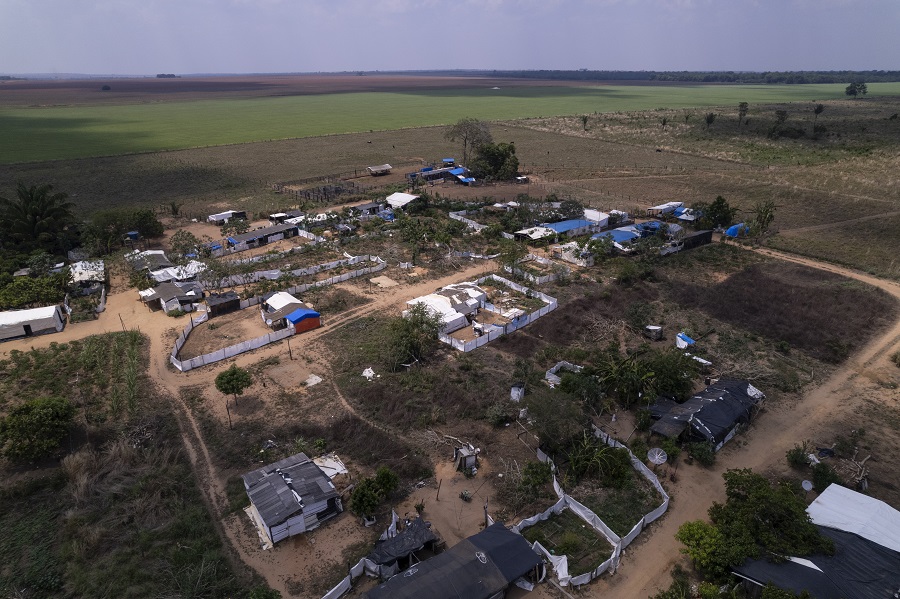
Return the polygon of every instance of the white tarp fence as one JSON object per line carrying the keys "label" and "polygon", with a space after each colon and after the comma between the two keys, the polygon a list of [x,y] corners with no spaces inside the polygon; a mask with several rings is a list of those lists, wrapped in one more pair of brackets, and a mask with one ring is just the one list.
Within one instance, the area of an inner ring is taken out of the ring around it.
{"label": "white tarp fence", "polygon": [[469,214],[469,211],[460,211],[456,212],[450,212],[448,216],[452,219],[465,223],[467,227],[476,231],[480,231],[488,227],[488,225],[481,224],[473,220],[466,218],[466,215]]}
{"label": "white tarp fence", "polygon": [[[209,353],[186,360],[179,360],[178,355],[194,327],[206,321],[210,316],[205,312],[190,320],[187,326],[178,336],[170,356],[170,361],[179,371],[184,372],[223,360],[284,339],[294,334],[294,328],[290,327],[250,340]],[[302,293],[311,288],[326,286],[383,270],[387,265],[380,257],[364,255],[338,261],[337,263],[354,264],[364,261],[372,261],[375,265],[309,284],[305,284],[289,288],[284,290],[291,294]],[[263,301],[261,296],[255,296],[240,302],[240,308],[245,309],[259,304]]]}
{"label": "white tarp fence", "polygon": [[[633,467],[652,484],[663,499],[661,505],[642,517],[625,537],[619,537],[591,510],[564,492],[554,474],[553,487],[559,499],[555,505],[540,514],[524,519],[510,530],[521,534],[522,530],[563,511],[569,509],[607,539],[613,547],[612,555],[593,571],[572,577],[568,574],[568,557],[553,555],[537,542],[533,544],[533,549],[541,553],[552,565],[561,586],[581,586],[610,570],[614,572],[618,567],[622,551],[634,540],[647,525],[660,517],[668,508],[669,498],[655,474],[624,445],[609,435],[594,427],[593,431],[595,436],[611,447],[624,448],[628,451]],[[550,464],[555,474],[556,468],[554,462],[539,448],[536,452],[539,460]]]}
{"label": "white tarp fence", "polygon": [[521,264],[530,261],[535,262],[549,268],[556,268],[557,272],[539,276],[526,271],[520,268],[512,268],[507,265],[503,266],[504,271],[517,275],[534,284],[542,284],[554,281],[558,279],[562,276],[566,276],[571,273],[571,269],[564,265],[558,264],[546,258],[532,254],[528,254],[517,262]]}

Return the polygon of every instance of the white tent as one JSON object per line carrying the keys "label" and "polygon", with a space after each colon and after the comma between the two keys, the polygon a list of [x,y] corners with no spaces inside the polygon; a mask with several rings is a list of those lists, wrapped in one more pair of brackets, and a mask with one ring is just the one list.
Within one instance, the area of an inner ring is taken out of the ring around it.
{"label": "white tent", "polygon": [[386,201],[392,208],[397,209],[401,208],[420,197],[421,196],[400,192],[396,192],[387,197]]}
{"label": "white tent", "polygon": [[59,305],[31,309],[0,312],[0,341],[35,334],[62,331],[65,325]]}
{"label": "white tent", "polygon": [[683,207],[684,202],[673,201],[658,205],[648,209],[647,212],[650,216],[667,214],[675,211],[676,208]]}
{"label": "white tent", "polygon": [[541,226],[537,226],[517,231],[513,234],[518,237],[527,237],[532,240],[536,240],[548,237],[554,237],[557,233],[552,229]]}
{"label": "white tent", "polygon": [[277,292],[267,299],[265,303],[271,311],[278,311],[290,304],[300,304],[303,302],[286,292]]}
{"label": "white tent", "polygon": [[407,306],[410,308],[420,304],[425,306],[429,313],[440,316],[443,325],[442,332],[449,333],[457,330],[466,326],[468,322],[465,315],[459,312],[452,306],[450,298],[442,295],[434,294],[430,294],[407,301]]}
{"label": "white tent", "polygon": [[807,512],[814,524],[855,534],[894,551],[900,552],[900,512],[884,502],[836,484],[832,484],[807,507]]}

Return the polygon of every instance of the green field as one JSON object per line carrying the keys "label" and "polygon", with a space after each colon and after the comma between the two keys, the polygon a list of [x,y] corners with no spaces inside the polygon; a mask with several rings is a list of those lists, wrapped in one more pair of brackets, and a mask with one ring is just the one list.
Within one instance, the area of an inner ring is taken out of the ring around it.
{"label": "green field", "polygon": [[[0,163],[27,162],[146,152],[376,130],[386,130],[452,123],[465,115],[488,120],[670,108],[733,105],[741,101],[767,103],[837,99],[844,97],[842,84],[821,85],[768,85],[537,87],[413,91],[402,93],[354,93],[264,98],[204,100],[116,106],[61,106],[0,109]],[[870,84],[870,96],[900,94],[900,83]]]}

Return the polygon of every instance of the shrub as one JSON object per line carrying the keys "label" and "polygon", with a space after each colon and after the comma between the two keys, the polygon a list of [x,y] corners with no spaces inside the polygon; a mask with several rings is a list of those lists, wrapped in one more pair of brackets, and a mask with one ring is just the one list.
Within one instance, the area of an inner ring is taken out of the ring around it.
{"label": "shrub", "polygon": [[646,409],[641,409],[637,411],[636,418],[637,429],[640,431],[645,432],[649,430],[652,425],[652,419],[650,410]]}
{"label": "shrub", "polygon": [[824,463],[814,465],[812,478],[813,486],[817,493],[821,493],[832,483],[842,484],[841,480],[834,468],[828,464]]}
{"label": "shrub", "polygon": [[550,464],[536,461],[529,461],[523,469],[521,484],[525,487],[532,490],[536,489],[548,483],[552,480],[552,472]]}
{"label": "shrub", "polygon": [[631,441],[630,446],[629,446],[632,452],[636,457],[642,461],[646,459],[647,454],[649,450],[649,447],[644,439],[640,437],[635,437],[635,439]]}
{"label": "shrub", "polygon": [[350,499],[350,509],[359,516],[364,517],[371,516],[380,503],[380,498],[377,485],[373,478],[363,478],[356,486],[353,490]]}
{"label": "shrub", "polygon": [[680,453],[681,449],[675,440],[666,438],[660,443],[660,447],[665,451],[668,457],[668,461],[673,464],[677,459]]}
{"label": "shrub", "polygon": [[55,397],[44,397],[30,400],[12,409],[6,417],[0,419],[0,448],[5,456],[12,459],[34,460],[48,456],[58,447],[68,432],[76,411],[75,406],[67,399]]}
{"label": "shrub", "polygon": [[399,476],[386,466],[382,466],[377,469],[374,481],[380,496],[385,498],[390,497],[399,486]]}
{"label": "shrub", "polygon": [[511,420],[510,412],[506,405],[502,402],[495,402],[488,407],[486,411],[486,418],[491,425],[498,428],[503,426]]}
{"label": "shrub", "polygon": [[898,351],[891,356],[891,361],[898,367],[900,367],[900,351]]}
{"label": "shrub", "polygon": [[793,448],[787,451],[786,458],[790,466],[798,469],[803,468],[808,464],[808,455],[811,449],[811,443],[807,440],[800,444],[795,444]]}
{"label": "shrub", "polygon": [[715,462],[716,458],[716,454],[712,445],[706,442],[696,442],[689,444],[688,449],[689,455],[702,465],[706,467],[711,467]]}

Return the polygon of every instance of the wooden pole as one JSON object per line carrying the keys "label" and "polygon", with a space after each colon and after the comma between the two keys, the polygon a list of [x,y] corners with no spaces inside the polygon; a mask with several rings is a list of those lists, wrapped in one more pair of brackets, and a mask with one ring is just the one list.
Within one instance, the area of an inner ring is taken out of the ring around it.
{"label": "wooden pole", "polygon": [[290,340],[291,339],[287,338],[287,348],[288,346],[290,360],[293,360],[292,351],[290,345]]}
{"label": "wooden pole", "polygon": [[439,495],[442,483],[442,479],[440,479],[436,495],[436,501],[439,501]]}
{"label": "wooden pole", "polygon": [[229,428],[231,431],[233,428],[230,414],[230,410],[228,406],[227,399],[226,397],[226,411],[228,416]]}

